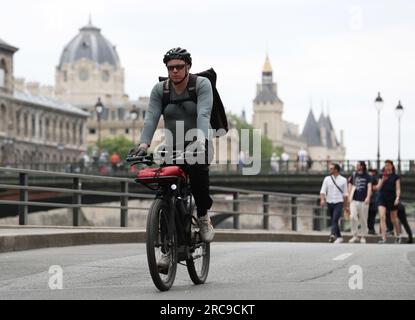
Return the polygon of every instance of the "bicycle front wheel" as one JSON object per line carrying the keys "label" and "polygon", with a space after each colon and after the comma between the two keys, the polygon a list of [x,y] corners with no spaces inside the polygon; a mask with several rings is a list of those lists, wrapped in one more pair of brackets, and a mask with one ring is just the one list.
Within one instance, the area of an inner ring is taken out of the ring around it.
{"label": "bicycle front wheel", "polygon": [[196,249],[193,254],[192,252],[191,258],[186,261],[187,269],[190,277],[194,284],[196,285],[205,283],[208,275],[209,270],[210,258],[210,243],[199,242]]}
{"label": "bicycle front wheel", "polygon": [[146,241],[147,253],[147,257],[150,274],[155,285],[160,291],[166,291],[170,289],[175,279],[177,267],[177,237],[175,233],[171,239],[168,238],[168,211],[169,209],[166,201],[162,199],[156,199],[151,206],[147,220],[147,237]]}
{"label": "bicycle front wheel", "polygon": [[[208,275],[209,270],[210,258],[210,244],[202,241],[199,234],[197,225],[193,223],[191,225],[191,231],[193,246],[193,251],[191,254],[191,258],[186,261],[188,273],[193,283],[197,285],[205,283]],[[189,210],[192,214],[192,218],[196,219],[195,205]]]}

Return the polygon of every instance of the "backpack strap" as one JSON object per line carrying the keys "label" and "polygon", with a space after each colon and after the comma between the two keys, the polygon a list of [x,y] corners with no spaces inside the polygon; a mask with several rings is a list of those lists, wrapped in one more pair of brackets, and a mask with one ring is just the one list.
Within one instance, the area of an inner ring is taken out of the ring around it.
{"label": "backpack strap", "polygon": [[332,181],[334,185],[335,185],[342,195],[343,195],[344,191],[343,193],[343,189],[342,191],[341,189],[337,184],[335,180],[331,174],[330,176]]}
{"label": "backpack strap", "polygon": [[198,75],[190,74],[189,77],[188,85],[187,86],[187,90],[189,94],[190,100],[197,104],[197,96],[196,83]]}
{"label": "backpack strap", "polygon": [[197,78],[198,76],[193,74],[189,74],[189,78],[188,83],[186,88],[187,92],[188,90],[189,98],[176,100],[171,100],[170,80],[168,79],[163,81],[163,87],[162,108],[162,114],[164,114],[165,107],[169,104],[173,103],[174,104],[181,103],[187,101],[192,101],[197,104],[197,95],[196,84]]}
{"label": "backpack strap", "polygon": [[163,88],[162,105],[162,113],[164,116],[164,111],[166,106],[170,103],[171,99],[170,92],[170,80],[168,79],[163,81]]}

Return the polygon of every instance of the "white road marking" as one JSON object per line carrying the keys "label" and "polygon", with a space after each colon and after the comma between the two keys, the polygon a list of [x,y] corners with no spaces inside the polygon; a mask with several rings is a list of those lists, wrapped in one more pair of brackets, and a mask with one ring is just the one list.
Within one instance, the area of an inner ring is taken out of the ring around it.
{"label": "white road marking", "polygon": [[342,254],[332,259],[335,261],[341,261],[346,259],[353,255],[353,253],[346,253]]}

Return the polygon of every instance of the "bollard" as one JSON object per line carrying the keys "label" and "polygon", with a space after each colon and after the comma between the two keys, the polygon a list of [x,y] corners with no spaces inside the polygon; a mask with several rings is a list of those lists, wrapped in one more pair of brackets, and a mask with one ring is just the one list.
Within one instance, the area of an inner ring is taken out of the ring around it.
{"label": "bollard", "polygon": [[239,211],[239,204],[238,200],[239,198],[239,194],[240,193],[236,192],[234,193],[233,194],[233,211],[234,215],[233,224],[234,229],[240,229]]}
{"label": "bollard", "polygon": [[291,200],[291,213],[292,227],[292,231],[297,231],[297,205],[296,207],[297,201],[297,197],[292,197]]}
{"label": "bollard", "polygon": [[[128,207],[128,196],[124,195],[125,196],[121,196],[121,227],[128,227],[128,209],[125,207]],[[128,182],[121,182],[121,192],[125,194],[129,193],[128,192]]]}
{"label": "bollard", "polygon": [[[19,225],[27,225],[28,223],[28,205],[26,204],[19,204],[18,208],[19,218]],[[19,173],[19,182],[20,186],[24,186],[27,187],[28,185],[28,174],[26,173]],[[29,197],[28,196],[28,190],[22,189],[20,190],[19,201],[22,202],[27,202]]]}
{"label": "bollard", "polygon": [[268,230],[269,230],[269,196],[268,194],[264,194],[263,197],[263,229]]}
{"label": "bollard", "polygon": [[322,208],[320,208],[320,199],[317,199],[316,202],[316,207],[313,211],[313,217],[314,215],[313,224],[313,231],[321,231],[322,227],[322,220],[321,222],[322,217],[321,212],[322,212]]}
{"label": "bollard", "polygon": [[[73,226],[80,226],[80,216],[82,200],[82,195],[79,193],[74,193],[72,199],[72,204],[77,206],[73,208]],[[73,189],[76,190],[81,190],[82,186],[80,178],[73,178]]]}

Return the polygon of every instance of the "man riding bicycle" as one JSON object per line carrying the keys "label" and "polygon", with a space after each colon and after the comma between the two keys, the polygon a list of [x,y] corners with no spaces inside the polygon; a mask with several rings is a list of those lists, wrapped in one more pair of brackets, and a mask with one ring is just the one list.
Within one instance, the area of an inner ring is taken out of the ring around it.
{"label": "man riding bicycle", "polygon": [[[188,50],[177,47],[170,50],[165,54],[163,60],[168,70],[168,84],[170,88],[170,103],[163,107],[163,94],[166,89],[164,81],[157,83],[152,90],[148,109],[145,118],[139,145],[130,151],[130,156],[145,156],[150,145],[161,115],[163,114],[166,129],[171,132],[172,141],[166,140],[166,144],[171,144],[173,150],[180,150],[192,152],[196,150],[205,154],[204,161],[186,165],[187,171],[189,175],[192,193],[197,207],[198,224],[201,239],[205,242],[212,242],[214,235],[214,230],[208,214],[213,202],[209,192],[209,164],[212,160],[213,145],[209,135],[210,119],[213,101],[212,87],[209,79],[198,76],[196,82],[197,103],[189,99],[188,85],[190,75],[189,71],[192,65],[192,58]],[[200,133],[191,141],[186,141],[184,136],[180,137],[177,127],[180,121],[184,129],[183,135],[192,130],[197,129]],[[168,260],[163,258],[157,263],[161,265],[168,264]]]}

